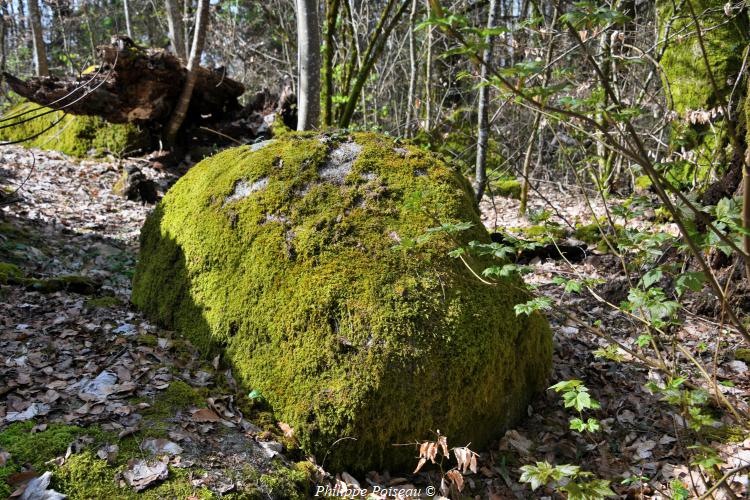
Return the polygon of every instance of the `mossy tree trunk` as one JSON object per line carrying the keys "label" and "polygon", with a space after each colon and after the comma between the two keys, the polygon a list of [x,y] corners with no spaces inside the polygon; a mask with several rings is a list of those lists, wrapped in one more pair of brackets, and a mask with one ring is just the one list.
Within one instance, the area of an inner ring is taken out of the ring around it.
{"label": "mossy tree trunk", "polygon": [[323,97],[322,122],[325,127],[330,127],[333,123],[332,111],[333,91],[333,69],[334,41],[334,32],[336,28],[340,6],[340,0],[327,0],[326,5],[326,18],[323,73]]}
{"label": "mossy tree trunk", "polygon": [[739,138],[734,133],[743,86],[735,86],[740,74],[744,52],[747,45],[750,23],[746,9],[734,10],[728,18],[724,10],[725,2],[720,0],[687,0],[676,13],[673,0],[658,0],[656,5],[660,37],[665,39],[665,49],[661,61],[669,106],[679,117],[673,126],[673,141],[696,152],[700,169],[698,175],[710,174],[716,170],[722,170],[731,156],[730,145],[736,149],[738,142],[744,142],[744,138]]}
{"label": "mossy tree trunk", "polygon": [[404,13],[410,2],[406,0],[402,1],[400,6],[388,23],[387,21],[390,13],[396,3],[396,0],[389,0],[377,24],[363,56],[362,60],[351,90],[347,97],[347,100],[339,122],[340,128],[348,128],[354,115],[358,100],[362,94],[365,84],[377,60],[384,49],[386,41]]}

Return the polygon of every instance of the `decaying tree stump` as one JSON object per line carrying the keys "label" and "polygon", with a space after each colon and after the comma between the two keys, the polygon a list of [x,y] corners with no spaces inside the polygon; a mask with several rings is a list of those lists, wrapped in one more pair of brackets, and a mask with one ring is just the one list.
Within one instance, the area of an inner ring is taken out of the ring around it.
{"label": "decaying tree stump", "polygon": [[[74,79],[63,79],[55,77],[37,77],[24,81],[4,72],[3,77],[13,91],[33,102],[65,111],[74,114],[99,116],[112,123],[134,123],[142,125],[166,124],[177,102],[186,77],[187,71],[178,58],[164,50],[146,49],[136,46],[128,37],[113,37],[112,44],[98,47],[101,65],[93,71]],[[193,96],[188,112],[188,122],[213,122],[223,120],[241,108],[237,99],[246,91],[242,84],[228,77],[222,68],[212,69],[200,68]]]}

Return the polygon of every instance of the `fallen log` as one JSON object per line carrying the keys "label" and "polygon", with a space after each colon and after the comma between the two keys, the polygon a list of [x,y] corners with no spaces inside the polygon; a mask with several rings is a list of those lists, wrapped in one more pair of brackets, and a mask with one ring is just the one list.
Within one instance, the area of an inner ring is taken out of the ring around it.
{"label": "fallen log", "polygon": [[[187,72],[179,59],[169,52],[159,49],[147,49],[137,46],[127,37],[115,36],[111,44],[98,47],[101,64],[94,70],[77,78],[37,77],[24,81],[4,71],[3,77],[13,91],[35,103],[56,109],[62,109],[71,114],[99,116],[111,123],[132,123],[151,126],[167,122],[179,97]],[[198,68],[198,77],[189,108],[186,123],[214,122],[222,120],[241,109],[238,99],[246,90],[242,84],[228,77],[223,69]]]}

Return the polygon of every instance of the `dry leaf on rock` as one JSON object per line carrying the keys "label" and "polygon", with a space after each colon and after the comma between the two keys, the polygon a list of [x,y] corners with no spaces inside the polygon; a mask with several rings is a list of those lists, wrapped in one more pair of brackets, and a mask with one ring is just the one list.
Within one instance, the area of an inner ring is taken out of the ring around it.
{"label": "dry leaf on rock", "polygon": [[148,462],[144,460],[138,460],[131,465],[123,473],[123,477],[127,483],[137,491],[141,491],[157,481],[161,481],[167,478],[168,474],[167,464],[159,461],[152,462]]}
{"label": "dry leaf on rock", "polygon": [[67,498],[66,496],[52,489],[47,489],[50,483],[52,477],[52,473],[48,471],[41,476],[31,479],[20,496],[21,500],[61,500]]}
{"label": "dry leaf on rock", "polygon": [[106,460],[109,464],[113,463],[116,458],[119,451],[119,446],[115,444],[113,445],[104,446],[104,447],[97,451],[97,457],[103,460]]}
{"label": "dry leaf on rock", "polygon": [[5,417],[5,422],[27,421],[40,415],[46,415],[50,410],[49,405],[42,403],[32,403],[27,409],[21,412],[8,412]]}
{"label": "dry leaf on rock", "polygon": [[117,381],[117,375],[109,371],[104,370],[94,379],[85,383],[78,395],[79,398],[85,401],[100,401],[105,399],[111,394],[115,392],[115,385]]}
{"label": "dry leaf on rock", "polygon": [[265,452],[268,458],[272,458],[277,455],[281,454],[283,450],[283,445],[275,441],[263,441],[265,442],[260,442],[260,446]]}
{"label": "dry leaf on rock", "polygon": [[167,454],[172,455],[177,455],[183,452],[183,450],[180,446],[173,442],[163,438],[150,438],[143,441],[141,448],[157,455]]}
{"label": "dry leaf on rock", "polygon": [[212,410],[208,408],[203,408],[195,411],[191,414],[192,419],[196,422],[218,422],[220,419],[218,415]]}

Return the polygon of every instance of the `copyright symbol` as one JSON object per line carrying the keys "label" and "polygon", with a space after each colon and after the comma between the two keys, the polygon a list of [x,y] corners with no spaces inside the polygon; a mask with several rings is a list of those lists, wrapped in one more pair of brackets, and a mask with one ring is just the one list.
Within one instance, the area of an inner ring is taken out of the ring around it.
{"label": "copyright symbol", "polygon": [[426,487],[425,492],[427,495],[431,497],[432,496],[435,494],[435,487],[431,486],[427,486],[429,487]]}

